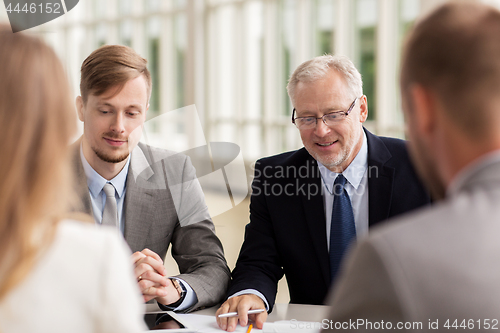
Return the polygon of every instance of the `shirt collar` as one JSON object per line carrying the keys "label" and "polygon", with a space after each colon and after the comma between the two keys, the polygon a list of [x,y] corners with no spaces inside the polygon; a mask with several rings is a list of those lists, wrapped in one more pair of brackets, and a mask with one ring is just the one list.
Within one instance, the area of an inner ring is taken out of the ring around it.
{"label": "shirt collar", "polygon": [[112,184],[116,190],[119,198],[123,196],[125,189],[128,172],[130,161],[130,154],[127,158],[127,162],[121,171],[114,178],[109,181],[104,178],[95,171],[90,165],[84,156],[82,146],[80,146],[80,156],[84,170],[86,176],[89,189],[93,197],[96,198],[102,190],[105,184],[108,182]]}
{"label": "shirt collar", "polygon": [[[368,155],[367,140],[366,135],[363,130],[363,141],[362,146],[354,159],[346,169],[342,173],[348,182],[356,189],[358,188],[368,167]],[[318,167],[319,167],[322,179],[327,189],[331,193],[333,193],[333,185],[338,173],[331,171],[323,165],[318,161]]]}
{"label": "shirt collar", "polygon": [[500,150],[497,150],[486,154],[478,158],[467,165],[461,170],[458,173],[451,182],[448,187],[446,191],[446,196],[451,196],[460,192],[467,182],[471,178],[485,168],[492,164],[499,163],[500,161]]}

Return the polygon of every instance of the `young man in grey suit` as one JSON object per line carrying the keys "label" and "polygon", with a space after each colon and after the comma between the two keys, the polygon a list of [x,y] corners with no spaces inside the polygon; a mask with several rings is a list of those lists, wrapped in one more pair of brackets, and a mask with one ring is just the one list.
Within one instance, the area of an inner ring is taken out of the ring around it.
{"label": "young man in grey suit", "polygon": [[[78,115],[84,126],[84,134],[75,146],[75,165],[83,211],[92,214],[97,224],[110,225],[120,230],[134,253],[132,257],[139,286],[146,302],[155,298],[163,309],[186,311],[216,304],[223,298],[230,278],[230,273],[225,260],[221,243],[217,237],[194,169],[188,157],[138,143],[149,105],[148,101],[151,93],[151,78],[144,59],[129,47],[111,45],[98,48],[82,63],[80,88],[81,94],[76,100]],[[173,278],[168,275],[162,261],[170,244],[181,274]]]}
{"label": "young man in grey suit", "polygon": [[408,130],[410,154],[426,184],[441,201],[432,207],[397,219],[374,233],[354,249],[333,295],[330,321],[323,326],[329,330],[343,328],[347,331],[363,331],[400,329],[410,331],[438,331],[461,329],[476,331],[498,329],[500,324],[500,271],[498,264],[500,251],[500,10],[481,4],[449,3],[437,9],[416,25],[407,42],[402,60],[401,85],[404,112]]}

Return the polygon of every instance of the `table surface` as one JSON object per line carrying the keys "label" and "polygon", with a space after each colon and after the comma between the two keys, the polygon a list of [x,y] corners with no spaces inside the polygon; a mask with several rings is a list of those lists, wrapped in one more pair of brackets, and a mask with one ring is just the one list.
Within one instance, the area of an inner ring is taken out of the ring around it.
{"label": "table surface", "polygon": [[[315,305],[291,304],[275,304],[274,308],[267,320],[267,322],[273,322],[283,320],[290,320],[294,319],[298,321],[316,322],[320,322],[325,318],[327,318],[329,306]],[[218,306],[196,311],[190,313],[201,315],[215,316]],[[157,304],[147,304],[146,312],[154,312],[160,310]]]}

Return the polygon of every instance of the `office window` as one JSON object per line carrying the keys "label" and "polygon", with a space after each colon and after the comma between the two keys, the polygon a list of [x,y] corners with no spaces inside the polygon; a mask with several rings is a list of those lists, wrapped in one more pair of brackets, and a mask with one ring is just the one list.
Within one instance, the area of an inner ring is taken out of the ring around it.
{"label": "office window", "polygon": [[[189,0],[175,0],[173,1],[174,3],[175,9],[185,9],[187,4],[187,1]],[[158,1],[162,1],[160,0],[155,0]]]}
{"label": "office window", "polygon": [[93,14],[96,19],[100,19],[105,18],[107,11],[107,7],[108,1],[96,0],[95,0],[92,2],[93,8]]}
{"label": "office window", "polygon": [[[133,24],[131,19],[126,18],[125,20],[119,20],[119,42],[121,45],[132,46]],[[130,16],[132,12],[132,4],[131,0],[120,0],[118,3],[118,12],[120,18]]]}
{"label": "office window", "polygon": [[148,61],[148,69],[150,70],[152,82],[152,87],[149,112],[150,112],[150,116],[157,116],[160,112],[160,99],[161,97],[159,92],[160,82],[159,78],[160,74],[159,64],[160,52],[159,38],[161,30],[160,21],[159,17],[153,17],[146,22],[147,28],[147,50],[146,57]]}
{"label": "office window", "polygon": [[106,35],[107,37],[106,30],[106,24],[104,23],[100,23],[96,25],[94,29],[94,37],[97,42],[96,48],[97,48],[106,44]]}
{"label": "office window", "polygon": [[241,111],[238,104],[239,95],[242,76],[238,74],[241,58],[241,48],[239,32],[241,29],[241,20],[237,19],[238,12],[239,8],[235,8],[234,4],[230,3],[215,6],[210,9],[210,17],[211,23],[210,36],[208,41],[211,50],[208,63],[210,85],[207,98],[211,101],[210,106],[211,129],[210,133],[215,141],[225,141],[234,142],[238,133],[237,128],[240,118]]}
{"label": "office window", "polygon": [[400,38],[404,38],[404,37],[413,25],[417,17],[420,12],[421,2],[420,0],[400,0],[399,12],[400,18]]}
{"label": "office window", "polygon": [[[400,0],[398,11],[398,19],[399,27],[398,36],[394,36],[398,41],[398,47],[399,55],[401,54],[404,45],[403,43],[406,36],[413,25],[421,9],[421,0]],[[397,102],[396,106],[398,109],[394,116],[394,122],[400,124],[399,129],[395,129],[391,134],[398,137],[403,138],[406,136],[402,124],[404,123],[403,114],[401,103],[401,95],[399,92],[399,83],[400,63],[401,57],[399,56],[398,55],[396,67],[396,81],[395,85],[398,92],[396,95]]]}
{"label": "office window", "polygon": [[[115,43],[131,46],[147,59],[153,82],[148,120],[195,102],[207,141],[229,141],[240,145],[244,158],[251,162],[260,157],[302,147],[300,136],[290,121],[292,106],[286,91],[286,85],[293,70],[302,62],[318,55],[339,53],[349,55],[363,76],[364,90],[369,102],[369,121],[365,125],[377,134],[398,136],[403,129],[397,84],[401,40],[422,10],[438,0],[398,0],[392,1],[362,0],[83,0],[60,21],[48,23],[37,28],[54,47],[68,68],[74,89],[77,94],[79,83],[79,68],[83,60],[100,45]],[[177,150],[183,150],[192,136],[195,126],[180,114],[149,127],[147,133],[152,143],[169,141],[174,143]]]}
{"label": "office window", "polygon": [[302,4],[296,0],[282,0],[280,4],[281,48],[281,57],[279,70],[276,74],[281,79],[277,81],[278,86],[277,91],[279,97],[277,106],[277,109],[273,111],[275,126],[268,128],[268,131],[274,131],[270,137],[275,141],[275,149],[272,153],[284,152],[291,149],[290,144],[296,136],[298,134],[291,124],[289,120],[293,107],[286,90],[286,86],[291,75],[296,68],[299,49],[307,47],[312,44],[306,45],[302,45],[299,35],[300,33],[299,29],[305,29],[302,23],[299,19],[298,6]]}
{"label": "office window", "polygon": [[261,121],[265,121],[263,112],[264,106],[264,34],[263,19],[264,7],[261,1],[247,1],[243,8],[243,34],[245,37],[243,43],[242,57],[245,61],[242,65],[243,70],[242,81],[242,88],[241,113],[243,121],[242,146],[242,150],[245,158],[251,159],[256,158],[262,153],[264,146],[262,141],[263,135],[263,126]]}
{"label": "office window", "polygon": [[315,55],[319,56],[326,54],[335,54],[334,45],[334,34],[335,2],[330,0],[315,0],[315,17],[314,21],[316,25],[316,50]]}
{"label": "office window", "polygon": [[355,25],[356,43],[355,47],[357,55],[355,63],[363,78],[363,90],[367,98],[370,111],[368,114],[368,120],[372,120],[376,118],[377,114],[376,109],[376,62],[377,40],[377,22],[378,0],[356,0],[355,19]]}
{"label": "office window", "polygon": [[[185,67],[185,62],[187,43],[187,27],[186,16],[184,12],[179,13],[175,14],[174,23],[174,44],[175,56],[174,63],[176,83],[176,108],[180,108],[185,106],[184,98],[185,96],[185,85],[184,81]],[[179,132],[183,131],[183,125],[179,123]],[[181,3],[185,1],[178,0],[179,7]]]}
{"label": "office window", "polygon": [[[281,25],[282,47],[282,78],[281,82],[283,87],[285,87],[291,74],[294,72],[295,67],[292,61],[294,53],[295,53],[297,36],[295,32],[295,28],[297,20],[296,6],[297,6],[296,0],[282,0],[281,5]],[[284,107],[280,110],[282,115],[287,115],[290,111],[292,107],[287,94],[283,93],[284,89],[280,89]]]}
{"label": "office window", "polygon": [[131,47],[132,45],[132,35],[133,25],[131,21],[129,20],[125,20],[120,23],[119,34],[119,44]]}

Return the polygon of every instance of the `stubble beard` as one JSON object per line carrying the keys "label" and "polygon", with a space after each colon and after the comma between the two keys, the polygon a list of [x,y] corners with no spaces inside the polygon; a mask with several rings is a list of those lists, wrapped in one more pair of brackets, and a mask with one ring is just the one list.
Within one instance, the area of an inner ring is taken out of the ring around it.
{"label": "stubble beard", "polygon": [[330,169],[337,168],[343,164],[347,159],[350,151],[344,147],[340,152],[333,156],[322,156],[316,153],[313,153],[313,157],[319,162],[327,168]]}
{"label": "stubble beard", "polygon": [[[343,163],[348,159],[352,152],[356,143],[355,139],[350,142],[346,142],[339,152],[333,156],[327,155],[329,156],[322,156],[318,153],[314,152],[314,149],[307,149],[314,158],[323,165],[330,170],[337,169],[342,166]],[[349,165],[341,168],[340,172],[343,172]]]}
{"label": "stubble beard", "polygon": [[127,152],[117,156],[111,156],[96,148],[97,147],[92,147],[92,149],[98,158],[105,162],[110,163],[119,163],[123,161],[128,157],[130,153],[127,150]]}

